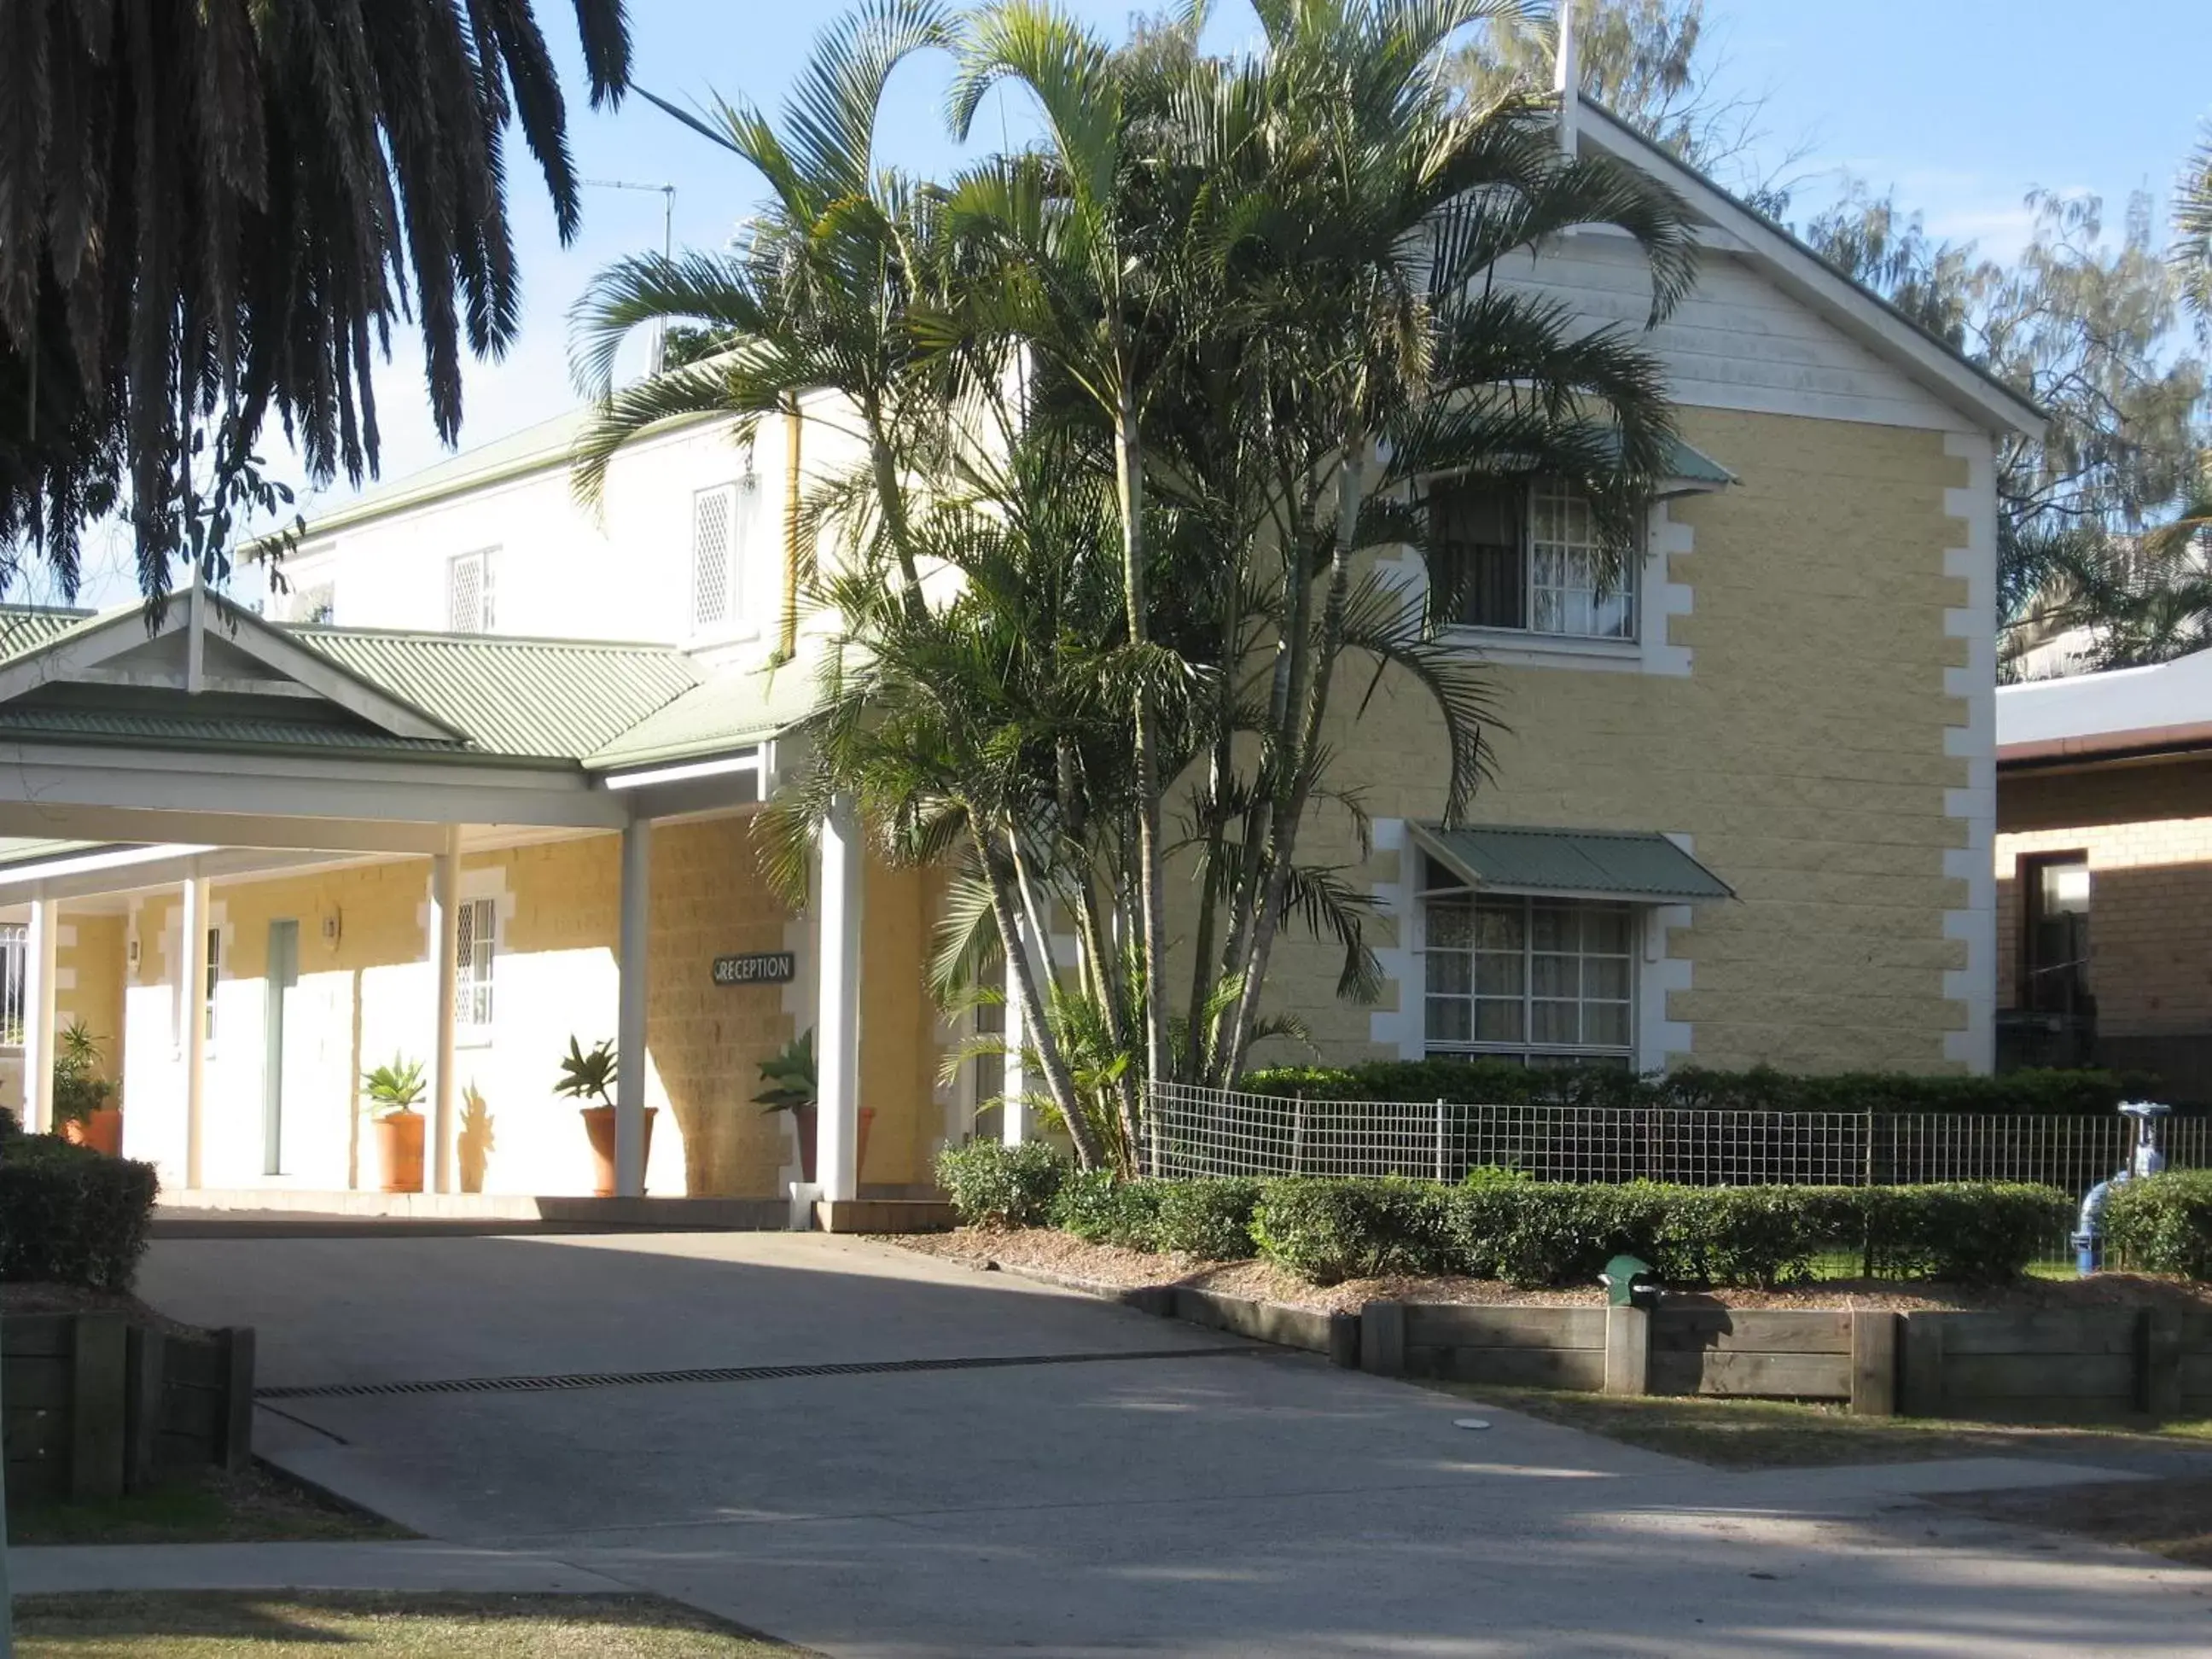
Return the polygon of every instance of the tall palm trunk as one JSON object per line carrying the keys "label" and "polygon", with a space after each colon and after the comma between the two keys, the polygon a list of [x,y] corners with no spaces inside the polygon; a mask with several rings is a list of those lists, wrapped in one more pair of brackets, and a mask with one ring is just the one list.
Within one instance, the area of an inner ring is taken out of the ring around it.
{"label": "tall palm trunk", "polygon": [[1291,707],[1295,763],[1286,797],[1280,801],[1269,836],[1272,861],[1262,902],[1254,920],[1252,939],[1226,1052],[1227,1071],[1240,1066],[1255,1027],[1261,990],[1286,899],[1298,829],[1310,803],[1317,773],[1332,675],[1328,671],[1341,642],[1344,609],[1364,491],[1368,434],[1355,422],[1348,427],[1340,470],[1336,521],[1327,592],[1318,638],[1310,647],[1310,662],[1318,664],[1305,708]]}
{"label": "tall palm trunk", "polygon": [[969,820],[970,840],[991,892],[993,912],[1013,977],[1026,1033],[1035,1043],[1051,1098],[1062,1115],[1079,1162],[1084,1168],[1099,1168],[1104,1158],[1050,1024],[1031,959],[1024,944],[1014,873],[1008,860],[972,815]]}
{"label": "tall palm trunk", "polygon": [[[1146,1079],[1161,1082],[1170,1075],[1165,962],[1164,856],[1157,709],[1149,685],[1140,683],[1133,715],[1139,847],[1139,939],[1145,980],[1143,1006]],[[1122,531],[1123,587],[1131,644],[1142,647],[1148,640],[1143,514],[1142,447],[1133,392],[1124,375],[1117,402],[1115,439],[1116,480]]]}

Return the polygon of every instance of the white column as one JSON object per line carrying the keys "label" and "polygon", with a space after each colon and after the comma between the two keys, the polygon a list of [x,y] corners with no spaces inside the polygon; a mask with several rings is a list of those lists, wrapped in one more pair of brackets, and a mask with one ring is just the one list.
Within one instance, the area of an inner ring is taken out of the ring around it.
{"label": "white column", "polygon": [[647,1077],[647,1017],[651,838],[651,821],[639,818],[624,827],[622,842],[618,959],[617,1058],[615,1191],[617,1197],[640,1197],[645,1193],[645,1103]]}
{"label": "white column", "polygon": [[849,1201],[857,1196],[857,1151],[862,854],[857,819],[849,797],[837,799],[822,830],[816,923],[817,957],[817,1175],[823,1199]]}
{"label": "white column", "polygon": [[429,1130],[432,1139],[432,1191],[442,1194],[455,1190],[454,1167],[456,1005],[458,988],[459,828],[447,828],[446,848],[433,857],[427,945],[434,969],[434,1048],[431,1058],[433,1092]]}
{"label": "white column", "polygon": [[182,955],[183,1024],[185,1070],[185,1188],[195,1190],[204,1186],[204,1104],[207,1039],[206,1012],[210,989],[206,940],[210,913],[209,882],[195,876],[183,884],[179,946]]}
{"label": "white column", "polygon": [[1003,1143],[1009,1146],[1018,1146],[1032,1138],[1033,1127],[1027,1097],[1028,1081],[1022,1052],[1026,1036],[1025,1015],[1011,956],[1004,973],[1005,1010],[1003,1022],[1006,1050],[1004,1069],[1001,1126]]}
{"label": "white column", "polygon": [[58,906],[54,901],[41,899],[32,902],[26,944],[23,994],[24,1128],[46,1132],[54,1129],[52,1073],[56,1053],[56,957],[58,928]]}

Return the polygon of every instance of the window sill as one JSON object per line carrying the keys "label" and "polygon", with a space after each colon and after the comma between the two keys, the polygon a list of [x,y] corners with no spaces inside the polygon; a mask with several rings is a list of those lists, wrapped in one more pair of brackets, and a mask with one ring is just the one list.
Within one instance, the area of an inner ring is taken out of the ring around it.
{"label": "window sill", "polygon": [[1450,625],[1441,631],[1445,641],[1473,649],[1496,659],[1528,662],[1635,664],[1640,662],[1644,648],[1639,640],[1536,633],[1533,631]]}
{"label": "window sill", "polygon": [[480,1049],[492,1047],[495,1040],[494,1031],[489,1027],[461,1028],[457,1026],[454,1039],[455,1049]]}

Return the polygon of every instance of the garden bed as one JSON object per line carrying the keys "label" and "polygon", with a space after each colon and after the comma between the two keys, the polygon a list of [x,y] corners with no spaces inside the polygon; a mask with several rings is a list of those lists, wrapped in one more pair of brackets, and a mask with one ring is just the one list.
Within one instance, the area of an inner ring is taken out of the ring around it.
{"label": "garden bed", "polygon": [[[1100,1292],[1180,1285],[1322,1313],[1353,1312],[1375,1301],[1593,1308],[1606,1302],[1602,1287],[1543,1289],[1450,1275],[1393,1275],[1317,1286],[1265,1260],[1219,1262],[1087,1243],[1053,1228],[962,1229],[945,1234],[886,1236],[884,1243],[974,1265],[1041,1273]],[[1778,1290],[1728,1288],[1669,1293],[1668,1304],[1752,1310],[1989,1310],[2046,1311],[2114,1307],[2212,1310],[2212,1285],[2116,1272],[2082,1279],[2027,1279],[1998,1286],[1968,1286],[1835,1279]]]}

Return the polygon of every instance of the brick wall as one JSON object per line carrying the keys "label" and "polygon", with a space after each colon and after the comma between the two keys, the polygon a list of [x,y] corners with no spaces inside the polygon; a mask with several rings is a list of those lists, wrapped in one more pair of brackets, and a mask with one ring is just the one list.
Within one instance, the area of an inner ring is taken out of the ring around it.
{"label": "brick wall", "polygon": [[2212,763],[2195,762],[2113,766],[2058,772],[2010,769],[2000,777],[1996,865],[1998,884],[2000,1005],[2014,1005],[2021,923],[2019,861],[2024,855],[2085,852],[2091,875],[2088,977],[2100,1038],[2212,1033],[2212,936],[2204,921],[2212,913]]}

